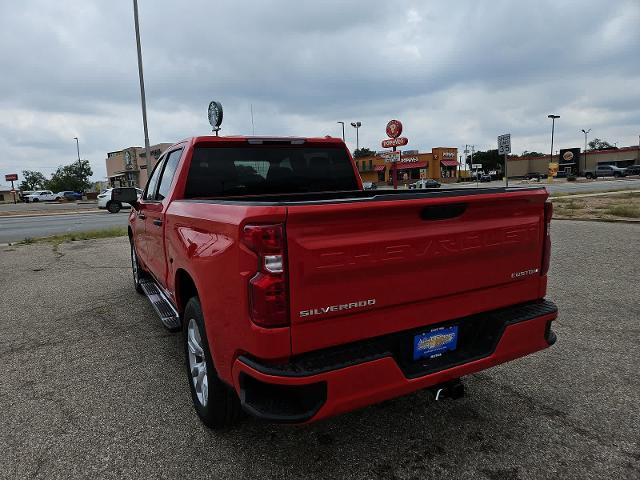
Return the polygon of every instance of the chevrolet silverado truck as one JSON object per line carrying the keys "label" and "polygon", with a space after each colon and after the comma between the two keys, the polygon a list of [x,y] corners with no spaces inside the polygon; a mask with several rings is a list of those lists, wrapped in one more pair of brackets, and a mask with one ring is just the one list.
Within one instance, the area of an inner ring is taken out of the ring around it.
{"label": "chevrolet silverado truck", "polygon": [[201,136],[176,143],[160,156],[140,199],[133,188],[113,189],[113,199],[132,204],[128,227],[134,287],[148,297],[164,325],[171,330],[182,329],[188,382],[196,412],[205,424],[216,429],[233,423],[242,411],[272,422],[304,423],[314,421],[428,387],[438,398],[457,397],[463,393],[462,377],[549,347],[557,339],[550,326],[557,315],[557,306],[545,299],[550,253],[551,205],[543,188],[452,188],[432,190],[365,190],[345,143],[335,138],[274,138]]}

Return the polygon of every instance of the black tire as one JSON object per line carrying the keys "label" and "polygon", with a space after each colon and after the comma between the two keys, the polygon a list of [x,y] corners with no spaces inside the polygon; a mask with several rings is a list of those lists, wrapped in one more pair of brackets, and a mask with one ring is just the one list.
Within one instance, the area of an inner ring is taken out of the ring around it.
{"label": "black tire", "polygon": [[622,175],[618,172],[614,172],[614,178],[620,178],[621,176]]}
{"label": "black tire", "polygon": [[119,212],[121,210],[122,206],[120,202],[118,202],[110,201],[107,205],[106,207],[109,212],[114,214]]}
{"label": "black tire", "polygon": [[592,176],[594,175],[590,173],[586,173],[585,176],[586,179],[590,179],[595,178]]}
{"label": "black tire", "polygon": [[38,198],[34,198],[32,201],[34,202],[32,203],[36,203],[40,201],[39,200]]}
{"label": "black tire", "polygon": [[[185,356],[185,368],[195,410],[204,424],[213,429],[220,429],[236,424],[240,417],[241,407],[238,397],[234,390],[220,379],[215,369],[210,352],[206,332],[204,326],[204,319],[198,297],[193,297],[186,303],[183,319],[183,340]],[[204,355],[195,355],[196,360],[206,362],[206,373],[208,388],[208,397],[205,405],[199,400],[190,365],[189,326],[192,320],[199,333],[201,349]]]}
{"label": "black tire", "polygon": [[134,286],[136,291],[141,294],[145,294],[140,284],[145,272],[140,265],[138,259],[134,244],[133,239],[130,239],[131,260],[132,266],[132,271]]}

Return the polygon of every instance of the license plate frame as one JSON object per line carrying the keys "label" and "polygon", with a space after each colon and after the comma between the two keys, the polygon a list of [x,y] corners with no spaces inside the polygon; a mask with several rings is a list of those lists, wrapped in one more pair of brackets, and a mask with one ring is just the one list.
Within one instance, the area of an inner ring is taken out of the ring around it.
{"label": "license plate frame", "polygon": [[437,358],[448,352],[456,350],[458,341],[459,331],[457,324],[444,327],[439,327],[414,335],[413,340],[413,361]]}

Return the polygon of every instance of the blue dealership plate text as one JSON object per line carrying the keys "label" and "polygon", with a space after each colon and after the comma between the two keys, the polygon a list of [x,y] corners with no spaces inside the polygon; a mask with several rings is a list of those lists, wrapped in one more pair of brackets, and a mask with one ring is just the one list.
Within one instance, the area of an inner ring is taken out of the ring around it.
{"label": "blue dealership plate text", "polygon": [[457,346],[458,325],[447,327],[441,327],[422,334],[415,335],[414,340],[414,345],[413,356],[414,360],[425,358],[432,358],[437,357],[448,351],[455,350]]}

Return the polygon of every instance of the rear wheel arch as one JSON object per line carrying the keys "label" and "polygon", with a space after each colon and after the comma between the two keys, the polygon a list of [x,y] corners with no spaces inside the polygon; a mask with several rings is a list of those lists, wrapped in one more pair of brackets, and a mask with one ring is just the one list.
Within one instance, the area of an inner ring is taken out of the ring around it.
{"label": "rear wheel arch", "polygon": [[174,287],[177,307],[180,314],[182,315],[187,304],[191,297],[198,296],[198,291],[195,282],[190,274],[184,269],[180,268],[176,272]]}

